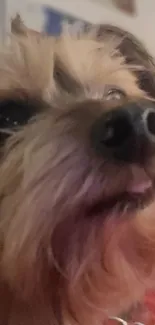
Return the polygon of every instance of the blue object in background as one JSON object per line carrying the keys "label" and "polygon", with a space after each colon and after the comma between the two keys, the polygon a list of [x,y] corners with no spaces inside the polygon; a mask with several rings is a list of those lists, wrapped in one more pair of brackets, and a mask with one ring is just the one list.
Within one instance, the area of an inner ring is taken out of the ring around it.
{"label": "blue object in background", "polygon": [[43,7],[43,11],[45,15],[45,19],[44,32],[46,32],[48,34],[54,35],[58,35],[60,34],[62,29],[62,25],[63,21],[67,21],[72,24],[73,23],[77,22],[82,24],[87,25],[86,23],[78,19],[74,18],[71,16],[60,12],[53,9],[54,8],[48,7]]}

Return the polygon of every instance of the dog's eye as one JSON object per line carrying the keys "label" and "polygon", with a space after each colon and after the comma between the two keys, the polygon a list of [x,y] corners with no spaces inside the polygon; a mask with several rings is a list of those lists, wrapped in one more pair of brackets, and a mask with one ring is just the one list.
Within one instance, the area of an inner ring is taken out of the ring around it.
{"label": "dog's eye", "polygon": [[105,99],[108,101],[119,101],[126,97],[126,95],[124,91],[119,89],[113,88],[109,89],[108,89],[105,94]]}
{"label": "dog's eye", "polygon": [[25,125],[28,121],[34,114],[34,110],[35,111],[33,103],[29,102],[26,100],[21,100],[11,99],[7,99],[9,100],[4,100],[0,102],[0,128],[12,128],[20,126]]}
{"label": "dog's eye", "polygon": [[30,119],[34,116],[35,116],[39,109],[40,105],[35,101],[18,99],[5,99],[0,101],[0,143],[6,139],[10,133],[9,134],[9,129],[12,133],[12,130],[15,130],[22,126],[26,125]]}

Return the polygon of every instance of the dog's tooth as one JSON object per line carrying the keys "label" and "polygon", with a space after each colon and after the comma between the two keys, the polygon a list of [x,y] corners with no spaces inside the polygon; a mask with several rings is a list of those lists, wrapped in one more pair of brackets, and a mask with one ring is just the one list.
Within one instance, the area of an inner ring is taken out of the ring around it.
{"label": "dog's tooth", "polygon": [[146,174],[145,169],[135,165],[131,167],[132,173],[132,178],[128,186],[127,191],[131,193],[139,194],[144,193],[144,192],[152,187],[152,182],[148,175]]}

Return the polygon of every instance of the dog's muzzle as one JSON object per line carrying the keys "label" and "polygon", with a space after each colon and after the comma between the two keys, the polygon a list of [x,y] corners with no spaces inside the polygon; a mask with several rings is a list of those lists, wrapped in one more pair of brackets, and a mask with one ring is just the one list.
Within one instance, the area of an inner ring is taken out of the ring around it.
{"label": "dog's muzzle", "polygon": [[144,160],[146,156],[155,153],[155,103],[148,101],[143,102],[130,102],[123,106],[117,107],[113,109],[106,112],[101,116],[96,121],[93,125],[91,131],[91,141],[92,145],[96,152],[105,157],[118,161],[122,161],[130,163],[135,162],[139,163]]}

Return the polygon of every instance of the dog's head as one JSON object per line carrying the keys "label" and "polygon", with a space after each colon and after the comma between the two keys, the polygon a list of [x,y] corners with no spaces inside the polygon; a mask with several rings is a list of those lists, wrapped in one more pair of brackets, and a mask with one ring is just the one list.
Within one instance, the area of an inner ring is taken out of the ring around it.
{"label": "dog's head", "polygon": [[115,47],[113,41],[98,42],[88,33],[76,38],[68,34],[60,36],[57,40],[31,36],[23,37],[14,37],[7,49],[0,54],[0,95],[1,99],[0,110],[1,136],[2,140],[0,174],[1,220],[0,224],[1,236],[1,274],[15,293],[27,301],[32,301],[36,297],[40,307],[44,304],[49,305],[53,313],[53,319],[57,319],[59,324],[74,320],[82,324],[92,324],[100,322],[106,315],[119,314],[142,296],[146,288],[152,285],[152,279],[155,268],[155,246],[154,242],[155,228],[154,203],[155,181],[154,163],[155,147],[155,104],[139,87],[134,71],[137,67],[127,65],[124,58]]}

